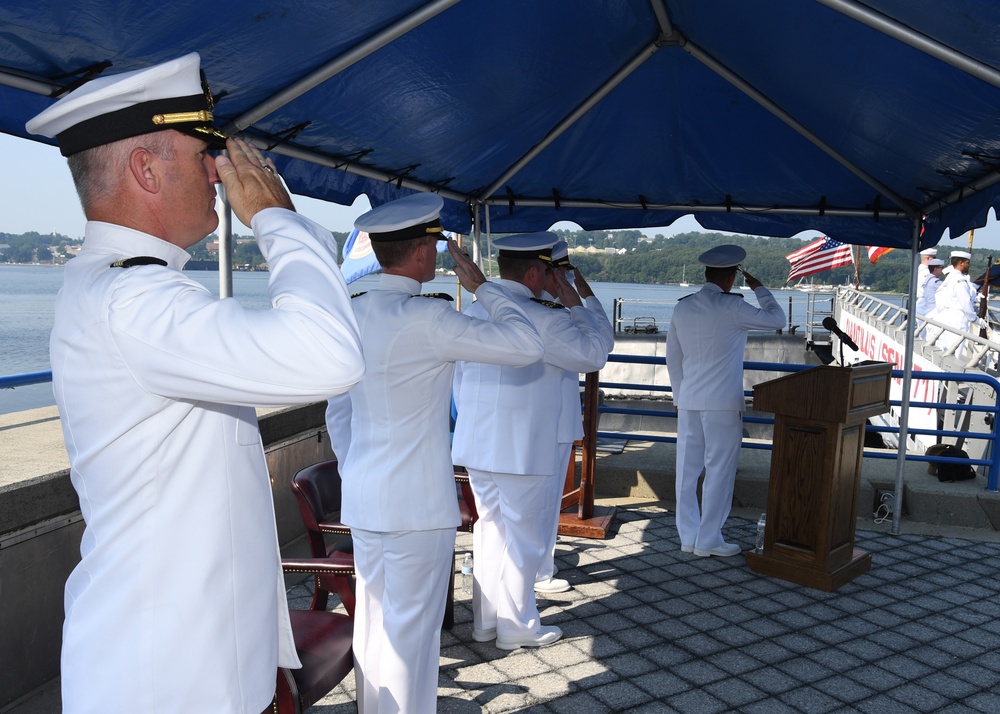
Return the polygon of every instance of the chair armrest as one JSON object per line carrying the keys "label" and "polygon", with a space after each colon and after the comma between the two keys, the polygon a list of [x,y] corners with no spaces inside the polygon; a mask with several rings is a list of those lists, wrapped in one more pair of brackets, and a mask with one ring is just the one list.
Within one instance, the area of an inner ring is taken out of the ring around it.
{"label": "chair armrest", "polygon": [[338,521],[324,521],[317,524],[320,532],[325,533],[341,535],[351,535],[351,528]]}
{"label": "chair armrest", "polygon": [[353,555],[334,555],[324,559],[282,559],[282,568],[285,573],[298,574],[352,576],[355,572]]}

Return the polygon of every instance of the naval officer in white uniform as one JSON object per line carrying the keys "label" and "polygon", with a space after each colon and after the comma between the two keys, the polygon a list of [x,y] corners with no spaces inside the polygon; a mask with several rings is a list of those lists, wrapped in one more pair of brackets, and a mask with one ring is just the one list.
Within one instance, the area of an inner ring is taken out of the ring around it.
{"label": "naval officer in white uniform", "polygon": [[[66,266],[50,343],[53,385],[84,523],[80,562],[66,581],[61,677],[63,713],[259,714],[274,696],[277,666],[300,667],[292,639],[280,567],[271,489],[254,407],[316,402],[350,388],[364,374],[358,332],[345,283],[336,264],[336,243],[328,231],[296,213],[270,159],[235,138],[228,141],[229,158],[214,158],[207,149],[220,138],[212,127],[212,103],[201,81],[197,53],[146,69],[94,79],[61,99],[26,124],[29,132],[56,138],[69,163],[87,220],[83,250]],[[217,228],[214,183],[222,181],[237,217],[252,229],[270,268],[271,310],[246,310],[234,299],[220,300],[182,272],[190,247]]]}
{"label": "naval officer in white uniform", "polygon": [[[499,253],[500,284],[509,289],[530,318],[544,341],[544,360],[527,367],[515,368],[460,361],[455,377],[456,424],[453,445],[453,462],[467,467],[479,517],[474,529],[473,639],[480,641],[496,640],[496,646],[503,649],[550,644],[562,636],[559,627],[541,625],[533,587],[550,539],[552,479],[562,482],[566,467],[557,454],[562,429],[571,419],[579,419],[578,405],[572,414],[564,413],[562,393],[563,372],[583,373],[601,369],[608,356],[607,338],[576,292],[564,278],[556,283],[557,298],[564,304],[538,301],[551,265],[551,249],[558,239],[552,232],[507,236],[493,242]],[[478,301],[469,310],[468,315],[489,319]]]}
{"label": "naval officer in white uniform", "polygon": [[[356,219],[355,228],[367,232],[383,273],[377,287],[353,299],[366,363],[366,375],[350,393],[350,443],[340,465],[342,477],[342,521],[352,529],[357,580],[357,600],[354,636],[358,703],[360,714],[430,714],[436,711],[440,633],[460,516],[449,444],[451,390],[455,360],[478,360],[520,368],[541,359],[544,344],[524,311],[504,287],[487,282],[480,269],[450,240],[449,245],[459,280],[490,318],[485,321],[457,313],[449,296],[420,296],[421,283],[434,279],[443,200],[437,195],[423,192],[378,207]],[[328,409],[333,423],[343,398],[332,400]]]}
{"label": "naval officer in white uniform", "polygon": [[[747,334],[750,329],[775,330],[785,326],[785,314],[772,295],[758,280],[743,271],[746,283],[753,291],[760,308],[748,304],[740,293],[730,293],[746,253],[738,245],[721,245],[700,255],[698,261],[705,265],[705,283],[700,291],[681,299],[674,309],[668,330],[666,359],[678,418],[676,464],[676,521],[682,551],[701,556],[732,556],[740,553],[739,545],[723,541],[722,528],[730,512],[742,434],[741,416],[744,409],[743,364]],[[697,492],[701,471],[705,472],[700,507]]]}
{"label": "naval officer in white uniform", "polygon": [[[608,353],[614,348],[614,329],[602,305],[579,270],[574,267],[568,257],[568,243],[560,239],[551,251],[551,269],[548,273],[541,298],[558,302],[556,295],[558,291],[557,279],[567,279],[569,272],[573,272],[575,286],[586,308],[591,311],[597,325],[605,335]],[[557,463],[562,463],[566,469],[573,452],[573,443],[583,438],[583,430],[579,383],[581,374],[564,370],[561,383],[562,415],[557,444]],[[552,491],[546,497],[550,499],[552,504],[548,513],[551,521],[545,554],[534,584],[535,593],[548,594],[564,592],[570,589],[568,581],[562,578],[556,578],[555,553],[562,499],[565,483],[564,479],[552,479]]]}

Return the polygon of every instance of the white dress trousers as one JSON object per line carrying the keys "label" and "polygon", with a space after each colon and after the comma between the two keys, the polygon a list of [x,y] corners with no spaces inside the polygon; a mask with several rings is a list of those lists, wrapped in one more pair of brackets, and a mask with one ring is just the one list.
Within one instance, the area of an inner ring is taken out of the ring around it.
{"label": "white dress trousers", "polygon": [[436,710],[441,627],[454,556],[455,528],[393,533],[382,533],[353,528],[354,556],[357,574],[357,598],[356,605],[354,649],[358,711],[384,714],[433,714]]}
{"label": "white dress trousers", "polygon": [[534,593],[534,582],[548,543],[547,514],[551,507],[545,496],[556,477],[552,475],[510,474],[487,472],[469,468],[468,472],[480,518],[474,527],[473,538],[475,558],[474,565],[473,619],[475,628],[481,630],[496,628],[498,636],[513,636],[537,631],[541,624]]}

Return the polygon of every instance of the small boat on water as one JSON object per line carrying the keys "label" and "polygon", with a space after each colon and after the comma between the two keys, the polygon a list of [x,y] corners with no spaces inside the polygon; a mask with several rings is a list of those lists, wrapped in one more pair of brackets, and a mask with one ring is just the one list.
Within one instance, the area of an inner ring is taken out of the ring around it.
{"label": "small boat on water", "polygon": [[682,269],[682,280],[678,285],[681,287],[690,287],[690,283],[686,282],[686,264]]}

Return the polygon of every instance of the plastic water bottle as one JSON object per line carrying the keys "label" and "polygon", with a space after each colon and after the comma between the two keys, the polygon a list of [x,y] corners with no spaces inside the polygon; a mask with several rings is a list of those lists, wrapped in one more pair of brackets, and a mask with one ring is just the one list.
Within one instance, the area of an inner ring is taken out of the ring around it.
{"label": "plastic water bottle", "polygon": [[759,554],[763,552],[765,535],[766,513],[762,513],[759,518],[757,525],[755,545],[754,552]]}
{"label": "plastic water bottle", "polygon": [[466,553],[461,566],[461,585],[463,594],[472,595],[473,589],[473,558],[470,553]]}

